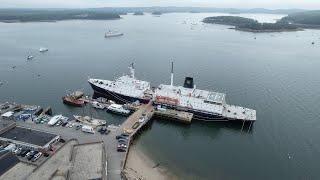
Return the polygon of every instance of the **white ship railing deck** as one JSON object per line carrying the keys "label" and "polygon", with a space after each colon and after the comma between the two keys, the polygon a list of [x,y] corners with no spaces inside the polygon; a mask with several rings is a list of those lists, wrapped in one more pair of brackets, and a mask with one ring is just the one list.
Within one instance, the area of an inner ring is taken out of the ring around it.
{"label": "white ship railing deck", "polygon": [[238,106],[230,105],[225,104],[227,105],[224,105],[224,109],[222,115],[230,120],[238,120],[251,121],[255,121],[256,119],[256,112],[255,110],[242,107]]}

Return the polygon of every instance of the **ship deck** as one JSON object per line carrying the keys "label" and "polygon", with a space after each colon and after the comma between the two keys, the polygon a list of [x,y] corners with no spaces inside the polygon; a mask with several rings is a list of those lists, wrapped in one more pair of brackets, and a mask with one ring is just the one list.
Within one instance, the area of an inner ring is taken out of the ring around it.
{"label": "ship deck", "polygon": [[230,120],[238,120],[251,121],[255,121],[256,119],[256,112],[255,110],[242,107],[238,106],[230,105],[224,105],[224,107],[222,115],[223,116]]}

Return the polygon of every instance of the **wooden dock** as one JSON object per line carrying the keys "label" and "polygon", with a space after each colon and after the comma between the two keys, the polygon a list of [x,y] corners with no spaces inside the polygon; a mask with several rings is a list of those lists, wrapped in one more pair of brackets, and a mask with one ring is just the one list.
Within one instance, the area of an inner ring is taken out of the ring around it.
{"label": "wooden dock", "polygon": [[[124,158],[122,166],[122,172],[121,170],[122,175],[129,179],[131,178],[129,177],[134,177],[126,168],[126,163],[128,154],[130,151],[130,145],[136,134],[144,125],[148,123],[148,122],[153,116],[154,115],[160,117],[162,117],[168,120],[172,120],[190,124],[193,117],[193,113],[184,112],[173,110],[155,110],[153,104],[152,106],[152,102],[150,102],[150,103],[137,106],[131,110],[135,109],[135,112],[130,116],[127,119],[120,127],[121,130],[130,134],[128,143],[128,147],[126,152]],[[143,117],[144,118],[144,122],[139,122],[139,119]]]}
{"label": "wooden dock", "polygon": [[190,124],[193,117],[193,114],[191,113],[179,111],[167,109],[168,110],[155,110],[155,114],[154,115],[161,118],[165,118],[167,120],[173,120],[178,122],[187,123],[185,124]]}
{"label": "wooden dock", "polygon": [[[154,113],[154,108],[150,102],[149,104],[145,104],[140,106],[138,110],[137,110],[130,116],[127,119],[120,127],[124,132],[127,132],[131,134],[132,137],[144,124],[145,124],[151,119]],[[144,117],[144,121],[145,122],[139,123],[139,119],[142,117]],[[135,129],[134,125],[138,123],[140,124],[138,125]]]}

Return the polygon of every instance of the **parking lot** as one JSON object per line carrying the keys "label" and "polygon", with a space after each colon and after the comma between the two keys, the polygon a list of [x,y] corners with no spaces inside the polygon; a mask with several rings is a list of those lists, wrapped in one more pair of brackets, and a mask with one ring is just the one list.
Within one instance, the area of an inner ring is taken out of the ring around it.
{"label": "parking lot", "polygon": [[[82,125],[74,120],[64,121],[58,121],[53,125],[47,125],[51,118],[47,115],[41,116],[43,115],[31,118],[25,118],[25,115],[22,119],[16,119],[15,123],[21,128],[35,130],[35,132],[40,131],[49,134],[53,134],[57,135],[66,141],[73,139],[77,139],[79,144],[95,142],[103,142],[105,152],[102,159],[104,159],[104,165],[102,169],[103,174],[109,179],[121,179],[121,170],[125,153],[125,152],[117,152],[118,141],[115,137],[120,134],[124,131],[118,127],[120,126],[109,126],[100,131],[100,127],[94,130],[94,133],[83,132]],[[31,158],[29,161],[27,156],[18,156],[21,161],[28,163],[32,163],[40,168],[44,165],[48,163],[52,156],[55,156],[55,151],[59,148],[58,144],[57,147],[53,147],[49,152],[49,157],[45,157],[44,154],[36,161],[34,163]],[[37,140],[33,142],[35,140],[30,140],[26,137],[26,141],[30,143],[44,144]],[[36,175],[32,172],[32,177],[39,177],[42,175]],[[11,133],[9,138],[15,138],[15,135]],[[59,171],[58,174],[64,174],[64,171]],[[52,177],[52,179],[61,178],[57,176]],[[20,137],[18,138],[22,139],[25,137]],[[72,169],[77,171],[77,169]]]}
{"label": "parking lot", "polygon": [[117,152],[117,145],[118,143],[115,137],[123,132],[117,126],[110,128],[110,133],[106,135],[104,133],[103,135],[97,132],[94,134],[82,132],[81,130],[76,130],[74,126],[73,128],[58,126],[49,126],[46,124],[36,124],[30,121],[22,122],[24,121],[17,121],[17,125],[29,128],[36,129],[47,132],[52,133],[59,135],[66,140],[73,139],[77,139],[81,144],[91,142],[103,141],[106,150],[107,168],[106,173],[108,179],[121,179],[121,167],[124,156],[124,152]]}
{"label": "parking lot", "polygon": [[72,140],[67,143],[47,160],[47,161],[36,169],[27,179],[33,180],[36,179],[51,179],[58,170],[60,174],[66,175],[69,168],[71,164],[70,159],[72,151],[73,145],[77,144],[77,141],[73,140]]}

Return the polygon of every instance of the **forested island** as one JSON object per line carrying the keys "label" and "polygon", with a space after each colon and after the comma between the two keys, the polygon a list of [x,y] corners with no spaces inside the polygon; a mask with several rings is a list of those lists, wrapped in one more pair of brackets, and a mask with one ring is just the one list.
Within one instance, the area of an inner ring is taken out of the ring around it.
{"label": "forested island", "polygon": [[144,15],[144,13],[142,12],[136,12],[132,15]]}
{"label": "forested island", "polygon": [[202,20],[205,23],[216,24],[229,25],[234,26],[234,29],[242,31],[257,32],[274,32],[291,31],[295,31],[302,30],[305,28],[320,28],[320,11],[308,11],[304,12],[293,13],[286,16],[274,23],[260,23],[256,20],[237,16],[224,16],[208,17]]}
{"label": "forested island", "polygon": [[310,11],[295,13],[290,14],[287,16],[281,19],[280,21],[283,22],[297,25],[297,26],[305,28],[320,28],[320,10],[316,10],[318,11]]}
{"label": "forested island", "polygon": [[162,15],[162,12],[160,11],[156,11],[152,12],[152,15]]}
{"label": "forested island", "polygon": [[248,18],[241,17],[235,16],[217,16],[215,17],[208,17],[203,20],[204,24],[205,23],[228,25],[234,26],[234,29],[242,31],[255,32],[275,32],[290,31],[294,31],[301,30],[300,26],[295,25],[285,22],[279,21],[275,23],[260,23],[256,20]]}
{"label": "forested island", "polygon": [[119,19],[121,15],[111,12],[104,12],[85,10],[17,10],[11,9],[9,10],[1,10],[0,13],[0,22],[9,22],[7,23],[14,22],[52,22],[62,20],[73,20],[77,19],[96,20],[102,20]]}

